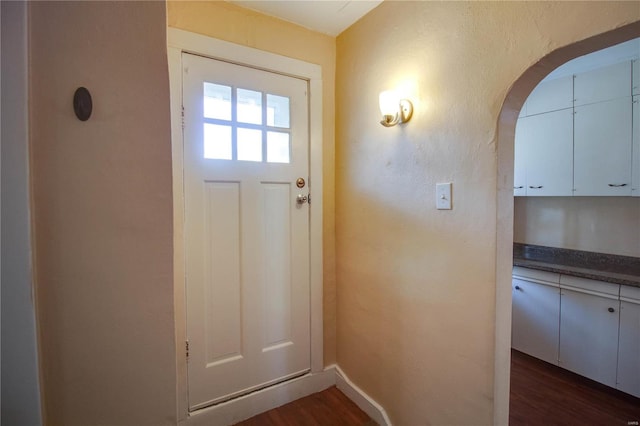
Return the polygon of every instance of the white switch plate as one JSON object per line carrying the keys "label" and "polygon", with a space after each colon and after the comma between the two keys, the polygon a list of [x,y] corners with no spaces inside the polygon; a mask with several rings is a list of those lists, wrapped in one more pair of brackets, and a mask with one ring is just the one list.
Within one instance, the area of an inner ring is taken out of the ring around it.
{"label": "white switch plate", "polygon": [[442,210],[452,210],[452,183],[437,183],[436,186],[436,205],[437,209]]}

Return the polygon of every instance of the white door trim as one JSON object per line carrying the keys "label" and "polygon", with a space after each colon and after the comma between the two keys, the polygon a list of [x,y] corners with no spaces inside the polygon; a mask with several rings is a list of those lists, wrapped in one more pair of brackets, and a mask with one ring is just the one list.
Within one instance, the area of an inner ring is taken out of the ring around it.
{"label": "white door trim", "polygon": [[324,370],[323,353],[323,301],[322,204],[322,73],[321,66],[174,28],[167,28],[167,49],[170,85],[172,142],[174,227],[174,303],[175,319],[178,421],[188,418],[188,393],[186,355],[185,347],[186,333],[184,243],[183,221],[184,217],[183,169],[182,92],[182,70],[181,61],[182,53],[186,52],[292,76],[309,81],[309,187],[314,200],[310,205],[310,270],[311,300],[310,305],[311,373],[319,373]]}

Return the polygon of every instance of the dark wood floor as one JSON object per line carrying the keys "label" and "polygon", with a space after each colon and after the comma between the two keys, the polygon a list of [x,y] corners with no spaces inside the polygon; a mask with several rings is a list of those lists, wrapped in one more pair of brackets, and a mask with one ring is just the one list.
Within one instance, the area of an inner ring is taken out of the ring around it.
{"label": "dark wood floor", "polygon": [[[610,388],[565,370],[516,351],[512,351],[510,414],[510,426],[537,425],[551,426],[558,425],[567,426],[580,425],[625,426],[640,425],[640,399]],[[238,424],[244,426],[374,426],[374,422],[335,386],[323,391],[261,414]]]}
{"label": "dark wood floor", "polygon": [[638,425],[640,421],[640,399],[636,398],[514,350],[512,356],[510,414],[510,426],[531,425],[561,425],[565,426],[578,425],[594,425],[619,426]]}
{"label": "dark wood floor", "polygon": [[376,424],[358,407],[339,390],[335,386],[321,392],[313,394],[285,405],[258,415],[238,424],[240,426],[361,426],[365,425],[372,426]]}

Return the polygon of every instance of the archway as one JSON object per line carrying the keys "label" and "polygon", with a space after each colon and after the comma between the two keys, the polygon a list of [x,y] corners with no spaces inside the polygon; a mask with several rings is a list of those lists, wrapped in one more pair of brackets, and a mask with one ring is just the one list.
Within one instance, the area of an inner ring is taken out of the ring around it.
{"label": "archway", "polygon": [[627,41],[640,36],[640,22],[636,22],[611,31],[583,40],[553,51],[541,59],[522,74],[509,90],[502,107],[497,124],[498,135],[497,140],[497,162],[498,166],[497,181],[496,275],[496,307],[494,377],[494,424],[508,424],[509,416],[510,362],[511,332],[511,277],[513,246],[513,226],[514,220],[513,189],[515,128],[519,113],[527,97],[541,80],[552,71],[561,65],[577,57]]}

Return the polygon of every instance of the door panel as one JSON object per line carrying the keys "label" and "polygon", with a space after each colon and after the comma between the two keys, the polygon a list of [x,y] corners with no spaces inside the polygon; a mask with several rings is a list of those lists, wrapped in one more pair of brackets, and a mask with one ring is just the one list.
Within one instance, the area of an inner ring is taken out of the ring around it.
{"label": "door panel", "polygon": [[239,221],[240,199],[240,182],[205,182],[204,189],[205,229],[202,249],[209,263],[205,269],[205,282],[210,283],[206,288],[205,320],[207,357],[207,365],[232,361],[242,355],[241,328],[242,310],[240,288],[241,280],[240,257],[240,225]]}
{"label": "door panel", "polygon": [[296,203],[296,196],[309,189],[298,190],[294,184],[300,176],[308,181],[308,114],[307,81],[188,54],[183,54],[185,241],[186,268],[189,404],[191,410],[217,403],[306,372],[310,369],[309,205]]}

